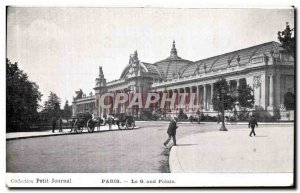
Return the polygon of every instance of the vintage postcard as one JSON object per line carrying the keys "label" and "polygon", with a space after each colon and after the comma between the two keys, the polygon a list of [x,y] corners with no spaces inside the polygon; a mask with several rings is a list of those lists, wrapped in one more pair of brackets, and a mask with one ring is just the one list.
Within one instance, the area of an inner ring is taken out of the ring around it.
{"label": "vintage postcard", "polygon": [[8,188],[45,187],[232,187],[294,187],[295,149],[295,11],[294,7],[270,8],[230,8],[224,9],[128,7],[29,7],[7,6],[6,12],[6,184]]}

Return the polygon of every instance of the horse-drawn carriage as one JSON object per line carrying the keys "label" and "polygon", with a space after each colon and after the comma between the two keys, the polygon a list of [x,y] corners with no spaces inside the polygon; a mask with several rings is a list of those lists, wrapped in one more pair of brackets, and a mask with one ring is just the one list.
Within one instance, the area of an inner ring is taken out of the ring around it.
{"label": "horse-drawn carriage", "polygon": [[76,133],[81,133],[85,128],[90,133],[94,132],[96,126],[99,130],[101,125],[102,126],[103,126],[107,124],[116,125],[117,125],[119,129],[133,129],[135,126],[135,122],[132,116],[130,116],[123,114],[112,114],[107,118],[103,119],[99,117],[97,117],[93,118],[92,114],[88,113],[80,113],[73,117],[72,116],[72,121],[70,122],[71,126],[71,132],[73,131]]}
{"label": "horse-drawn carriage", "polygon": [[80,113],[73,117],[72,116],[71,127],[71,131],[75,130],[73,131],[76,133],[80,133],[86,128],[90,134],[91,133],[94,132],[95,127],[99,127],[98,128],[102,125],[104,125],[106,124],[106,120],[98,117],[97,118],[93,118],[92,114],[88,113]]}
{"label": "horse-drawn carriage", "polygon": [[108,124],[110,124],[117,125],[119,129],[133,129],[135,126],[135,122],[133,116],[131,116],[123,114],[110,114],[108,119],[106,120]]}

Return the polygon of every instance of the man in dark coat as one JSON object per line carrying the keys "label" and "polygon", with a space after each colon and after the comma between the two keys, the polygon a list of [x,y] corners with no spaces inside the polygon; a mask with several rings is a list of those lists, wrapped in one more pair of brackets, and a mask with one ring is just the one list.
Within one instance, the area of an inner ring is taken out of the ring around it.
{"label": "man in dark coat", "polygon": [[167,146],[167,145],[171,139],[172,136],[173,141],[173,145],[176,146],[176,129],[178,128],[177,123],[178,119],[176,116],[175,118],[171,120],[167,131],[168,137],[168,138],[163,144],[166,148]]}
{"label": "man in dark coat", "polygon": [[63,122],[61,118],[62,117],[60,117],[57,122],[57,123],[59,127],[59,132],[60,132],[64,131],[62,129]]}
{"label": "man in dark coat", "polygon": [[252,116],[249,122],[248,128],[249,127],[250,128],[251,126],[251,131],[249,136],[250,136],[251,138],[253,133],[255,137],[256,136],[255,132],[256,131],[254,130],[256,125],[258,128],[258,124],[257,121],[254,116]]}
{"label": "man in dark coat", "polygon": [[53,117],[51,118],[52,132],[53,134],[55,131],[56,123],[56,119],[57,118]]}

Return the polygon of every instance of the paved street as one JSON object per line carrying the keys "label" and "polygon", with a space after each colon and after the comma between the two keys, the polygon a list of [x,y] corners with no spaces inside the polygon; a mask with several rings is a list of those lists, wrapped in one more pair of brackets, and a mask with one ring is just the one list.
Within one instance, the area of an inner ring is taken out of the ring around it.
{"label": "paved street", "polygon": [[[132,130],[119,130],[98,132],[90,134],[86,133],[74,135],[64,135],[44,137],[21,139],[7,141],[7,172],[18,172],[43,173],[60,172],[69,173],[73,172],[82,173],[106,173],[120,173],[124,172],[129,173],[152,173],[169,172],[168,161],[169,149],[166,149],[162,144],[167,137],[166,131],[168,124],[167,122],[138,122],[137,125],[140,128]],[[201,132],[214,131],[220,127],[216,124],[200,124],[202,125],[192,124],[180,123],[177,135],[178,140],[184,137]],[[231,128],[237,128],[242,126],[235,125]]]}
{"label": "paved street", "polygon": [[173,147],[170,155],[169,164],[171,172],[198,173],[227,172],[232,173],[239,172],[270,173],[268,172],[281,173],[293,173],[294,149],[294,124],[282,124],[267,125],[260,125],[256,130],[256,137],[249,137],[250,130],[246,127],[238,129],[231,129],[227,132],[220,132],[220,131],[197,134],[181,138],[178,142],[180,144],[192,144],[193,146],[180,146]]}

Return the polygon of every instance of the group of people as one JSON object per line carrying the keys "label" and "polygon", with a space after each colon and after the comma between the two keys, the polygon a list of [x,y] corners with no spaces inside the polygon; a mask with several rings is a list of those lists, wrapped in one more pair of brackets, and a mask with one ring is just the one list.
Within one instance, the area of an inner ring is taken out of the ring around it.
{"label": "group of people", "polygon": [[[167,132],[168,136],[167,140],[162,144],[166,147],[167,147],[167,145],[170,141],[172,137],[173,140],[173,145],[176,146],[176,131],[178,127],[177,122],[178,122],[178,118],[176,117],[172,117],[174,118],[171,118]],[[61,132],[63,131],[62,127],[63,123],[62,118],[60,117],[57,119],[56,117],[52,117],[51,121],[52,129],[52,133],[55,133],[56,126],[57,127],[59,128],[59,132]],[[255,127],[258,127],[258,125],[257,121],[253,115],[249,120],[248,127],[251,128],[251,131],[249,135],[251,138],[253,133],[254,136],[256,136],[255,129]],[[108,121],[109,126],[109,130],[111,130],[111,126],[113,121],[113,119],[109,118]],[[73,130],[69,131],[72,132],[72,131]]]}
{"label": "group of people", "polygon": [[[167,140],[162,144],[166,147],[167,147],[167,145],[170,141],[172,137],[173,140],[173,146],[175,146],[177,145],[176,140],[176,131],[178,127],[177,122],[178,122],[178,118],[176,117],[172,117],[174,118],[171,118],[167,132],[168,136]],[[256,118],[253,116],[252,115],[249,121],[248,126],[250,129],[251,127],[251,131],[249,135],[251,138],[253,133],[254,136],[256,136],[255,129],[255,127],[258,127],[258,124]]]}
{"label": "group of people", "polygon": [[63,122],[61,117],[57,118],[56,117],[52,117],[51,120],[52,129],[52,133],[55,133],[55,129],[58,128],[59,128],[59,132],[62,132],[63,130],[62,128]]}

